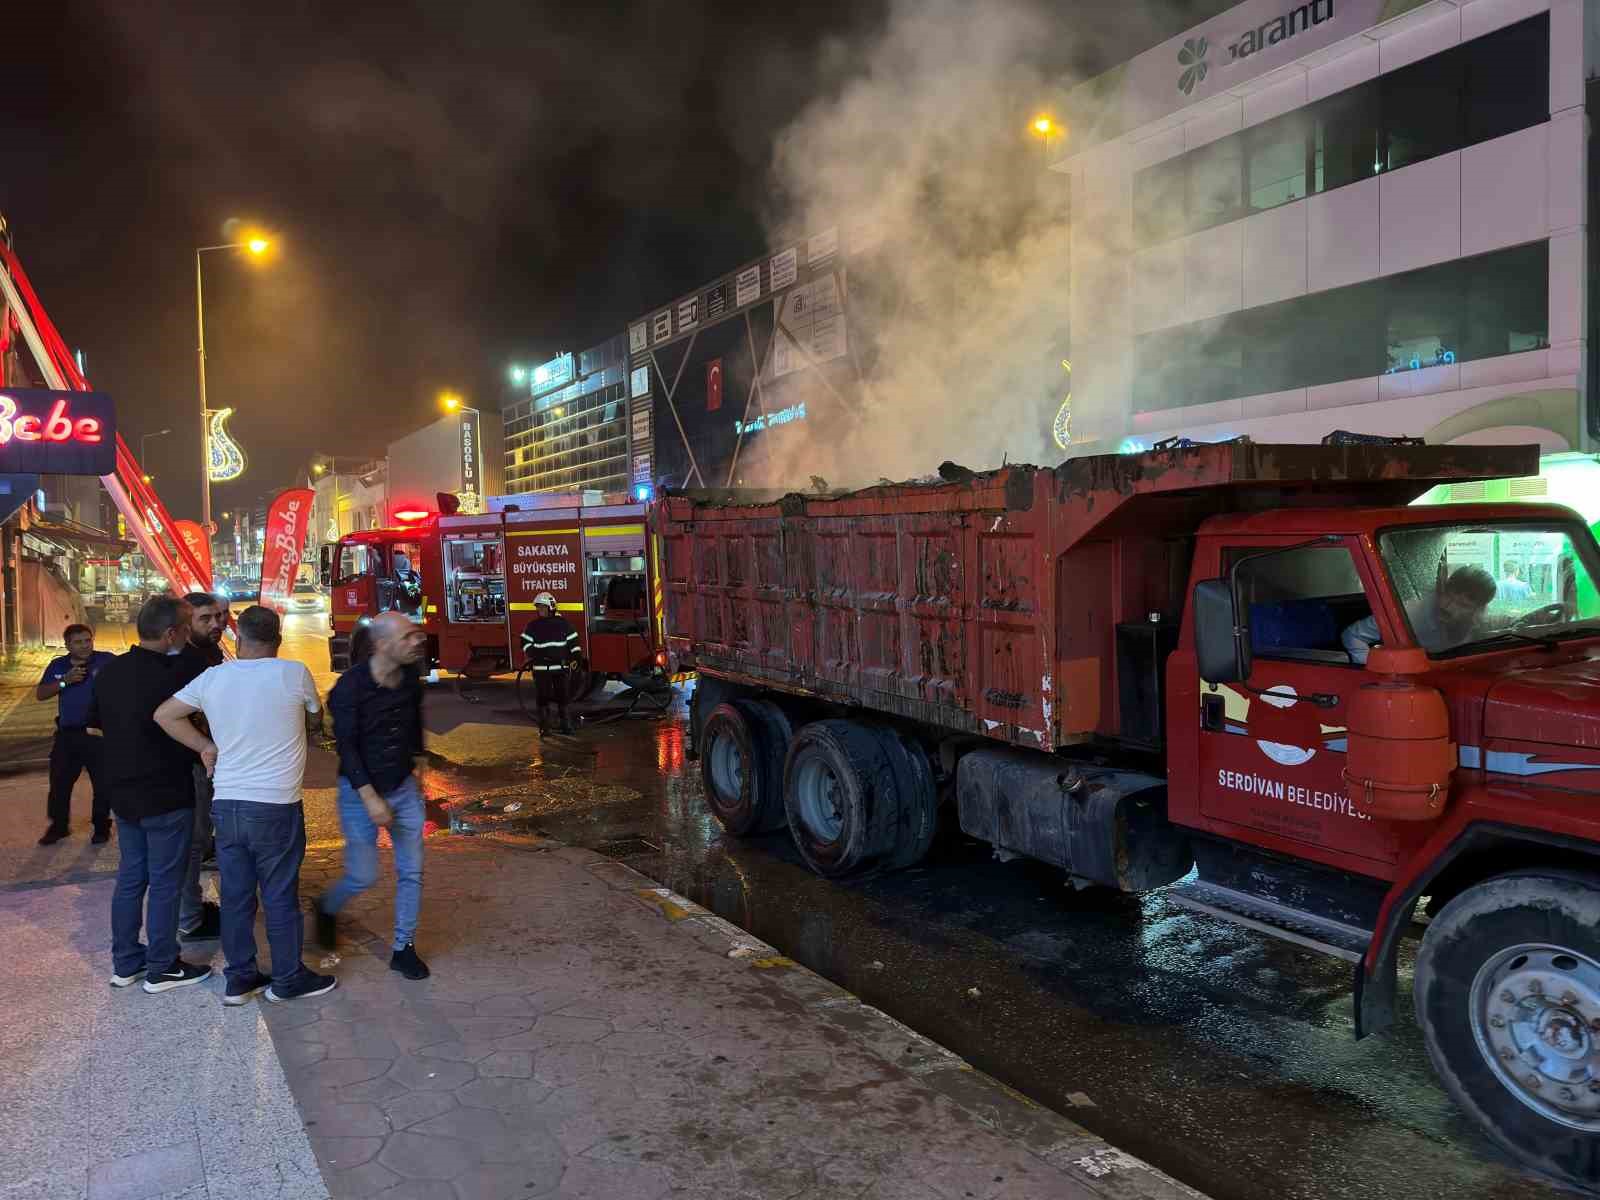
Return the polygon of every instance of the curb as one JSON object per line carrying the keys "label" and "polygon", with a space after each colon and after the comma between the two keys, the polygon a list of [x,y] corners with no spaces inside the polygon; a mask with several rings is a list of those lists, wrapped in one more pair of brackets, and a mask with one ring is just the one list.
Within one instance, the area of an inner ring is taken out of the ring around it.
{"label": "curb", "polygon": [[1110,1200],[1209,1200],[1203,1193],[1170,1177],[1144,1161],[1117,1148],[1066,1117],[1031,1100],[932,1041],[784,955],[760,939],[630,867],[592,851],[532,835],[489,834],[480,836],[509,848],[548,853],[577,866],[615,890],[629,893],[634,901],[695,939],[702,947],[764,973],[772,986],[852,1040],[859,1048],[916,1077],[987,1128],[1018,1143],[1039,1160],[1094,1195]]}

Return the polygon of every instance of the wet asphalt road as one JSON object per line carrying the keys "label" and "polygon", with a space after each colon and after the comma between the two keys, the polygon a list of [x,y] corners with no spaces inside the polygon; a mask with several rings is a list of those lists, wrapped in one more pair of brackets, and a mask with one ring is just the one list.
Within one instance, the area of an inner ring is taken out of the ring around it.
{"label": "wet asphalt road", "polygon": [[[686,761],[683,716],[621,721],[541,744],[523,722],[508,684],[490,684],[465,699],[449,684],[431,689],[428,723],[444,756],[424,779],[441,827],[510,825],[604,851],[727,918],[1002,1080],[1219,1200],[1453,1197],[1507,1200],[1568,1194],[1520,1171],[1478,1134],[1436,1085],[1417,1031],[1408,1019],[1391,1036],[1354,1041],[1347,965],[1172,906],[1157,893],[1139,899],[1067,887],[1058,871],[1025,861],[996,863],[982,845],[948,831],[921,867],[861,884],[839,886],[811,876],[783,835],[745,842],[726,839],[703,810],[697,764]],[[291,617],[288,648],[326,679],[323,647]],[[338,835],[331,811],[307,812],[313,838]],[[1408,961],[1401,1010],[1410,1013]]]}

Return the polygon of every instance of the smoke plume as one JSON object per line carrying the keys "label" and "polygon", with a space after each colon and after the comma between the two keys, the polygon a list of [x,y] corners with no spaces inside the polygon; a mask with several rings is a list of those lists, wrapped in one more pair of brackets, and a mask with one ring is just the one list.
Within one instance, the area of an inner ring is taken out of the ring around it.
{"label": "smoke plume", "polygon": [[882,36],[861,53],[858,69],[834,93],[812,102],[778,138],[774,168],[781,204],[768,221],[774,237],[840,226],[847,234],[862,227],[883,238],[878,252],[850,260],[852,291],[867,270],[890,300],[867,319],[857,305],[852,314],[853,352],[863,379],[857,425],[847,439],[823,425],[793,427],[766,483],[790,485],[818,475],[837,487],[925,475],[947,458],[981,469],[1009,461],[1052,462],[1061,458],[1050,429],[1068,382],[1062,363],[1067,337],[1068,210],[1066,176],[1046,169],[1062,148],[1029,136],[1032,114],[1062,92],[1062,69],[1046,56],[1061,56],[1064,24],[1035,4],[1012,0],[976,5],[950,0],[895,0]]}

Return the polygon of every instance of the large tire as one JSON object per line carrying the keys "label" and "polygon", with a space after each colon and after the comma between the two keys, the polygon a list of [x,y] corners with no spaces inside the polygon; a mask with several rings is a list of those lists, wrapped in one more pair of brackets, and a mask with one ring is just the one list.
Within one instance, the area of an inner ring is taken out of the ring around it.
{"label": "large tire", "polygon": [[741,700],[719,704],[706,718],[702,733],[701,776],[708,809],[727,833],[739,837],[754,836],[774,829],[783,821],[781,757],[777,756],[768,717],[754,702]]}
{"label": "large tire", "polygon": [[1590,1189],[1600,1183],[1600,1010],[1600,879],[1553,869],[1504,875],[1473,886],[1451,900],[1430,923],[1418,954],[1415,976],[1415,1008],[1433,1064],[1449,1094],[1504,1150],[1535,1169]]}
{"label": "large tire", "polygon": [[844,878],[883,869],[895,850],[898,815],[897,781],[891,759],[882,737],[871,728],[846,720],[823,720],[802,727],[792,743],[785,768],[784,805],[790,830],[801,856],[813,871],[827,878]]}
{"label": "large tire", "polygon": [[880,725],[876,730],[890,758],[896,781],[897,799],[897,814],[894,849],[885,865],[890,871],[906,868],[921,862],[930,849],[937,831],[938,796],[931,762],[922,746],[889,727]]}

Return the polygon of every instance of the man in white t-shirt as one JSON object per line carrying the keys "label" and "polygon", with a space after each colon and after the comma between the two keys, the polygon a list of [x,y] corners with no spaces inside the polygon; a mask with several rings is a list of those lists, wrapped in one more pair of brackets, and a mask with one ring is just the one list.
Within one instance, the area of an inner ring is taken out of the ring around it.
{"label": "man in white t-shirt", "polygon": [[[226,961],[225,1005],[240,1005],[260,991],[272,1002],[326,993],[336,985],[335,977],[314,973],[302,962],[303,926],[297,886],[307,840],[300,792],[305,767],[307,735],[317,727],[320,705],[310,673],[302,663],[276,658],[281,640],[280,617],[271,609],[253,605],[238,616],[238,658],[202,672],[157,709],[154,718],[170,736],[199,753],[212,778],[214,820],[221,893],[221,938]],[[258,970],[254,927],[259,887],[273,965],[270,979]],[[209,739],[187,719],[195,712],[204,712],[211,734]]]}

